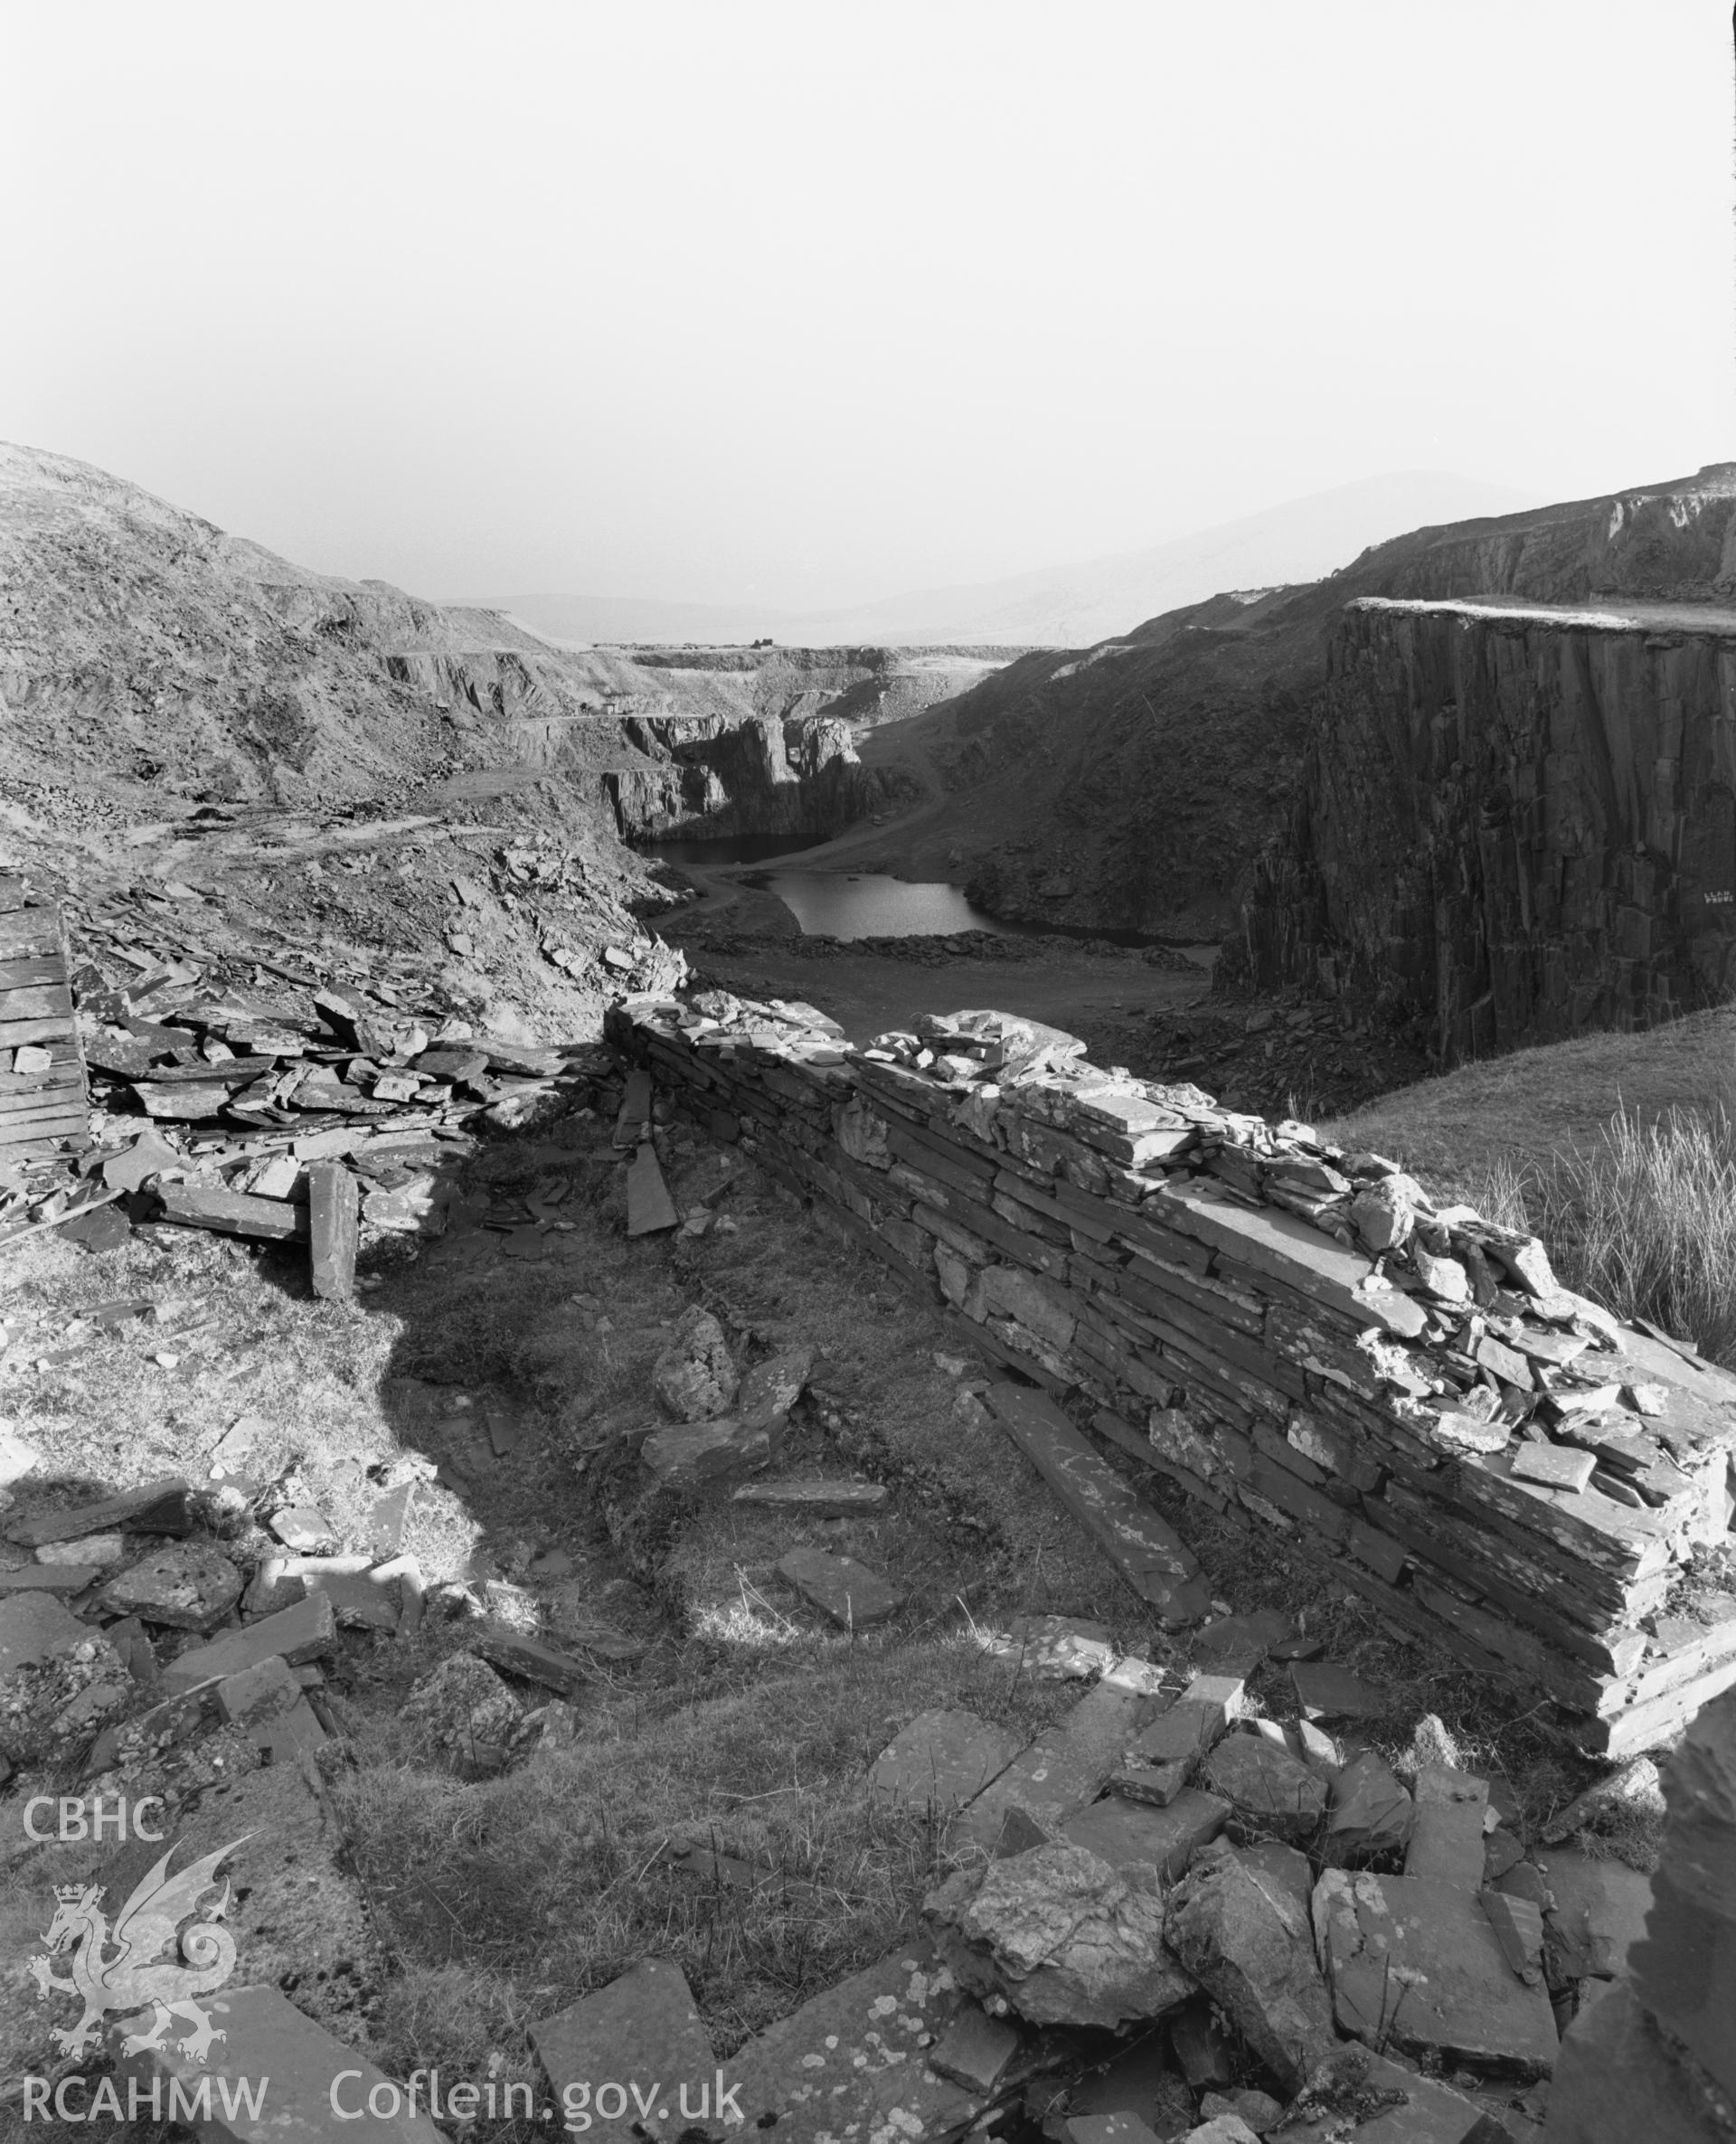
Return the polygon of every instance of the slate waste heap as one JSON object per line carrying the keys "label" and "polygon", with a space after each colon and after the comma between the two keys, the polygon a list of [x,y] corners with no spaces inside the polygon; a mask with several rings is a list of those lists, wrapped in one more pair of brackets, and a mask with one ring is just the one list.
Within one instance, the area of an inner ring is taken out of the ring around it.
{"label": "slate waste heap", "polygon": [[[1736,1677],[1736,1608],[1731,1531],[1736,1380],[1656,1327],[1626,1321],[1557,1282],[1544,1246],[1458,1205],[1439,1207],[1392,1160],[1334,1147],[1304,1125],[1229,1111],[1192,1084],[1156,1085],[1090,1065],[1076,1037],[990,1010],[928,1016],[860,1050],[813,1007],[707,993],[625,997],[605,1023],[615,1046],[683,1093],[716,1135],[752,1141],[760,1166],[926,1296],[950,1304],[983,1350],[1068,1404],[1021,1444],[1111,1550],[1132,1496],[1104,1449],[1158,1470],[1214,1511],[1280,1530],[1401,1627],[1551,1700],[1562,1730],[1585,1751],[1619,1756],[1656,1745]],[[1146,1549],[1121,1561],[1138,1591],[1183,1623],[1200,1611],[1187,1561]]]}
{"label": "slate waste heap", "polygon": [[[567,1108],[600,1062],[594,1048],[546,1049],[476,1033],[414,959],[338,960],[311,953],[298,968],[231,944],[220,954],[150,926],[148,911],[114,902],[72,911],[71,956],[60,905],[44,898],[6,911],[8,881],[0,877],[0,944],[25,946],[32,969],[58,959],[62,980],[31,986],[31,1019],[10,1023],[11,1069],[0,1071],[0,1248],[28,1230],[51,1225],[95,1250],[115,1249],[144,1220],[308,1245],[316,1294],[347,1299],[363,1230],[439,1235],[460,1195],[458,1167],[485,1130],[518,1131]],[[634,949],[610,948],[607,966],[625,980],[680,980],[684,959],[655,940]],[[47,1118],[35,1099],[46,1085],[54,1097]]]}

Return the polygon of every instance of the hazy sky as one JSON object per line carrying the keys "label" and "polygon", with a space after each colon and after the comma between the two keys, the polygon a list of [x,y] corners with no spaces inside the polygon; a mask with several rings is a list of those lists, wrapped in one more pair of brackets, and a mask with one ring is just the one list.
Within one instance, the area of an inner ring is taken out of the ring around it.
{"label": "hazy sky", "polygon": [[556,590],[820,606],[1106,553],[1385,469],[1440,468],[1565,498],[1731,458],[1731,33],[1724,0],[709,0],[278,2],[5,0],[1,7],[0,434],[96,462],[312,566],[444,594]]}

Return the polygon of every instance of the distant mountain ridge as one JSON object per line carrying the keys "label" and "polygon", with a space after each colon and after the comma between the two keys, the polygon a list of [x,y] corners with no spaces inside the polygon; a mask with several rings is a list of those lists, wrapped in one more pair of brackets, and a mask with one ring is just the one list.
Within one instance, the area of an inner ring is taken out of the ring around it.
{"label": "distant mountain ridge", "polygon": [[1376,544],[1421,527],[1506,514],[1543,503],[1521,491],[1445,472],[1401,472],[1359,480],[1136,551],[984,582],[915,591],[827,612],[799,612],[731,605],[556,594],[514,594],[486,599],[486,608],[506,610],[539,632],[570,642],[739,642],[770,636],[783,645],[1011,645],[1081,647],[1122,636],[1164,612],[1231,589],[1263,588],[1321,579]]}

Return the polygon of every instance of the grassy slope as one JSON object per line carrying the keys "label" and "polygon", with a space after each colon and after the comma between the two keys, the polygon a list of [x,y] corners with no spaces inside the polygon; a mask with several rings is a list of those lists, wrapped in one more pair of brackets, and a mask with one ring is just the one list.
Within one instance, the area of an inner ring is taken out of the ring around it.
{"label": "grassy slope", "polygon": [[1492,1217],[1529,1228],[1545,1240],[1562,1278],[1628,1315],[1647,1316],[1726,1364],[1736,1362],[1736,1127],[1731,1109],[1736,1013],[1719,1008],[1643,1034],[1595,1034],[1469,1066],[1391,1095],[1324,1129],[1348,1146],[1371,1147],[1405,1163],[1440,1195],[1465,1198]]}
{"label": "grassy slope", "polygon": [[1648,1125],[1666,1117],[1671,1110],[1694,1110],[1729,1096],[1736,1069],[1736,1011],[1717,1009],[1644,1034],[1594,1034],[1475,1063],[1397,1091],[1321,1129],[1337,1141],[1388,1153],[1443,1189],[1466,1190],[1494,1173],[1598,1147],[1613,1115],[1624,1110]]}

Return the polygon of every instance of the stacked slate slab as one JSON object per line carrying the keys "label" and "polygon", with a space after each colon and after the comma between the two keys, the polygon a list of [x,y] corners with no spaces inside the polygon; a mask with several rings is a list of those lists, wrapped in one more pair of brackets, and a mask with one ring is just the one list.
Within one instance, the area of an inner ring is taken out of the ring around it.
{"label": "stacked slate slab", "polygon": [[1402,1628],[1554,1701],[1581,1747],[1617,1757],[1656,1744],[1736,1677],[1736,1607],[1712,1553],[1730,1534],[1736,1379],[1656,1328],[1625,1322],[1556,1282],[1543,1245],[1460,1207],[1437,1208],[1390,1160],[1341,1150],[1304,1125],[1234,1113],[1190,1084],[1156,1084],[1090,1065],[1075,1037],[991,1010],[929,1016],[861,1050],[812,1006],[708,991],[688,999],[630,996],[609,1012],[609,1038],[714,1128],[741,1136],[761,1166],[918,1290],[969,1320],[977,1346],[1062,1402],[1099,1442],[1159,1471],[1212,1509],[1278,1528]]}
{"label": "stacked slate slab", "polygon": [[90,1126],[86,1073],[76,1025],[65,926],[58,903],[33,896],[19,874],[0,874],[0,1166],[55,1155],[68,1139],[82,1140]]}

